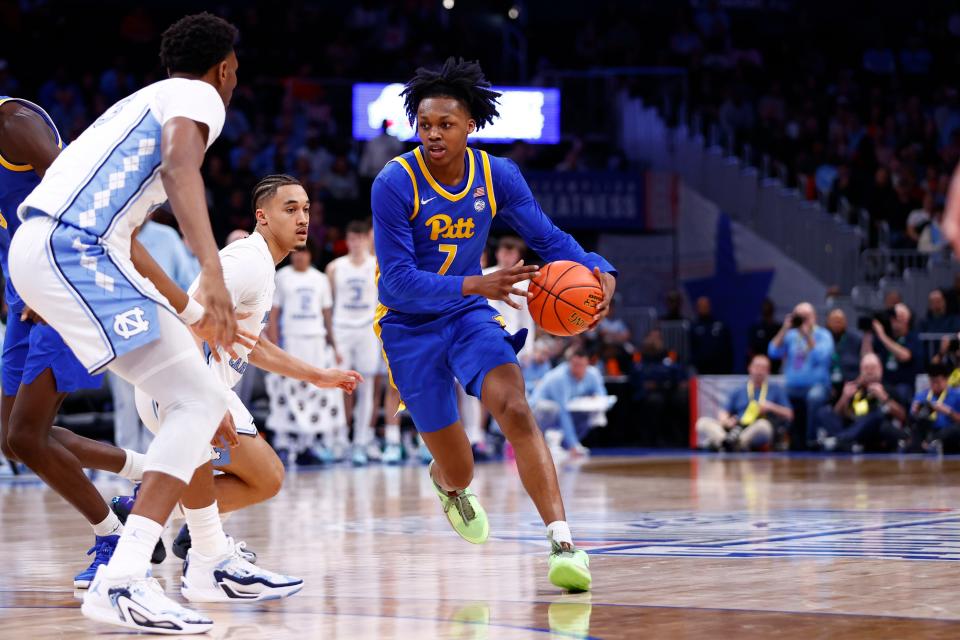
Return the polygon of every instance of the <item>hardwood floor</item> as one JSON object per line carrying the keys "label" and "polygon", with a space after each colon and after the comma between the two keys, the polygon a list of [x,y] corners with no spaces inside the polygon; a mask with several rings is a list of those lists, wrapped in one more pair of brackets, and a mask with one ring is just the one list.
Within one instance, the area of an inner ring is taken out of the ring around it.
{"label": "hardwood floor", "polygon": [[[305,577],[305,590],[286,600],[250,606],[203,605],[217,624],[209,637],[234,639],[413,638],[511,639],[516,638],[960,638],[960,491],[960,460],[949,458],[708,457],[684,456],[597,457],[582,466],[562,469],[561,480],[575,537],[590,552],[595,588],[590,594],[562,594],[546,581],[546,538],[512,464],[480,465],[474,487],[491,517],[491,541],[477,548],[462,541],[449,529],[421,466],[291,471],[279,497],[229,518],[225,529],[258,552],[262,566]],[[90,561],[83,554],[93,540],[88,526],[61,499],[35,480],[0,480],[0,547],[7,555],[0,571],[0,638],[81,638],[125,634],[122,629],[95,624],[81,617],[71,578]],[[178,591],[180,564],[173,556],[154,570],[171,594]],[[103,477],[97,481],[105,496],[128,492],[129,484]]]}

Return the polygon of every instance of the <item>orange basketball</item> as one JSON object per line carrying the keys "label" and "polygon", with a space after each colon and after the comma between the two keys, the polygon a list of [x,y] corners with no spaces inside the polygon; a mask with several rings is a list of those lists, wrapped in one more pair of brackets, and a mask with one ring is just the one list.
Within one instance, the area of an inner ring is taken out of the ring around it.
{"label": "orange basketball", "polygon": [[530,312],[535,322],[548,333],[559,336],[572,336],[585,331],[595,315],[597,306],[603,299],[603,292],[600,282],[590,269],[574,261],[555,261],[544,266],[540,271],[540,276],[530,281],[529,290],[532,295],[528,302]]}

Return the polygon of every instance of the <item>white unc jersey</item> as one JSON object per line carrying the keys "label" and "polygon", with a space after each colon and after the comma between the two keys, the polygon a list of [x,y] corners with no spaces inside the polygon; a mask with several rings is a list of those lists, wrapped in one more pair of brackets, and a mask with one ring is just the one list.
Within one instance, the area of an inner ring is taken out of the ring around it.
{"label": "white unc jersey", "polygon": [[184,117],[208,126],[207,148],[217,139],[224,124],[225,107],[218,93],[210,83],[182,78],[172,78],[149,85],[112,106],[57,157],[40,183],[18,208],[20,219],[42,213],[99,238],[123,255],[128,255],[132,231],[142,224],[148,214],[168,199],[160,177],[162,126],[173,117]]}
{"label": "white unc jersey", "polygon": [[360,265],[354,265],[349,256],[344,256],[334,260],[333,283],[334,292],[333,325],[339,328],[349,328],[372,327],[377,302],[376,269],[376,258],[371,255]]}

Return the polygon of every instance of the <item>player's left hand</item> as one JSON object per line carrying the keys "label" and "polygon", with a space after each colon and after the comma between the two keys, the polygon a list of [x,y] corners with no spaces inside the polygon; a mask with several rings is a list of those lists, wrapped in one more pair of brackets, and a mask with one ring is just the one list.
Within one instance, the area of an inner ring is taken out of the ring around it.
{"label": "player's left hand", "polygon": [[320,369],[315,378],[310,382],[320,388],[339,388],[351,395],[358,385],[364,381],[361,374],[352,370],[331,369]]}
{"label": "player's left hand", "polygon": [[219,447],[229,447],[231,448],[239,446],[239,438],[231,412],[227,410],[211,441],[211,445]]}
{"label": "player's left hand", "polygon": [[603,294],[603,299],[597,306],[597,313],[593,316],[593,320],[588,327],[594,327],[604,318],[609,314],[609,309],[616,287],[616,278],[609,273],[601,272],[599,268],[595,266],[594,274],[601,283]]}
{"label": "player's left hand", "polygon": [[21,313],[20,318],[21,322],[31,322],[37,324],[47,324],[45,320],[38,314],[28,306],[25,306]]}

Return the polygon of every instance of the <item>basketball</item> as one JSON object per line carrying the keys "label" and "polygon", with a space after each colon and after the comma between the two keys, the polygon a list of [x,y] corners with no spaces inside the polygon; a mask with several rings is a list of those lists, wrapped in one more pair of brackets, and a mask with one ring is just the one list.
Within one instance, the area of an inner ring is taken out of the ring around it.
{"label": "basketball", "polygon": [[600,282],[591,270],[581,264],[571,261],[556,261],[543,266],[539,276],[530,282],[529,291],[532,295],[528,302],[530,312],[535,322],[545,331],[555,336],[570,336],[578,334],[586,330],[592,321],[598,305],[603,299],[603,292]]}

